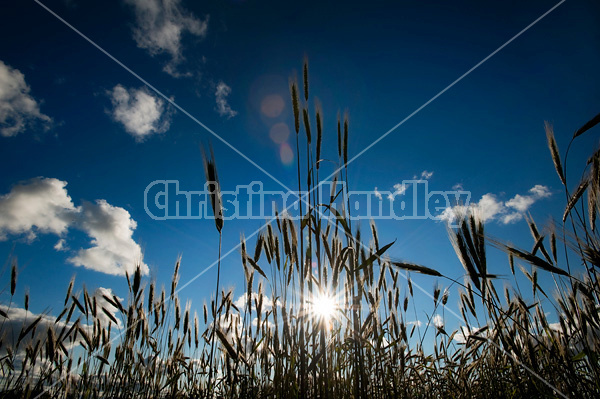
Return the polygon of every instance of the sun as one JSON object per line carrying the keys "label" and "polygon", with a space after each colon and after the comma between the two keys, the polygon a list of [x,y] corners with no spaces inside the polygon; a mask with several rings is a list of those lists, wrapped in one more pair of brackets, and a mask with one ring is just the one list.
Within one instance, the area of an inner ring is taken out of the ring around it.
{"label": "sun", "polygon": [[326,293],[318,293],[313,297],[312,304],[312,312],[314,316],[325,321],[329,321],[334,317],[335,313],[338,309],[338,306],[335,298]]}

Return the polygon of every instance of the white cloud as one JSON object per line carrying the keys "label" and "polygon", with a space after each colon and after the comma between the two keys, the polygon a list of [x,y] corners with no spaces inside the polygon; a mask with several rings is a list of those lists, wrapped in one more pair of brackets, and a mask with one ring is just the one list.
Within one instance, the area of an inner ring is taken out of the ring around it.
{"label": "white cloud", "polygon": [[[241,296],[237,298],[234,304],[241,312],[247,307],[247,294],[245,291]],[[273,304],[272,300],[267,296],[263,294],[262,305],[262,311],[268,310],[272,308]],[[255,292],[252,292],[251,297],[252,302],[251,305],[254,310],[255,304],[258,300],[259,295]],[[278,299],[277,302],[277,306],[279,307],[282,305]]]}
{"label": "white cloud", "polygon": [[446,208],[439,216],[440,219],[451,222],[455,220],[460,215],[464,215],[470,212],[475,214],[484,221],[495,219],[501,213],[505,212],[505,207],[503,203],[497,199],[494,194],[489,193],[484,195],[483,195],[479,202],[470,204],[469,206],[461,205]]}
{"label": "white cloud", "polygon": [[498,214],[504,211],[504,206],[501,201],[498,201],[496,197],[492,194],[484,194],[477,205],[478,211],[480,216],[483,220],[487,220],[495,218]]}
{"label": "white cloud", "polygon": [[452,190],[458,191],[462,191],[464,190],[463,185],[462,183],[456,183],[452,188]]}
{"label": "white cloud", "polygon": [[374,195],[380,200],[382,199],[382,195],[378,190],[376,186],[374,190]]}
{"label": "white cloud", "polygon": [[[101,325],[107,328],[109,324],[115,324],[110,318],[102,309],[103,308],[117,320],[117,327],[122,328],[122,323],[121,318],[119,314],[119,309],[110,303],[104,296],[111,298],[114,302],[114,293],[111,288],[98,287],[93,294],[92,297],[96,299],[97,309],[97,318],[101,321]],[[119,297],[115,297],[119,301],[123,301],[123,299]]]}
{"label": "white cloud", "polygon": [[551,193],[547,187],[542,185],[535,185],[534,187],[529,190],[529,192],[533,194],[536,198],[546,198],[552,195],[551,194]]}
{"label": "white cloud", "polygon": [[65,188],[67,183],[54,178],[36,178],[17,184],[12,189],[10,193],[0,196],[0,241],[7,240],[7,234],[19,235],[26,233],[29,240],[33,240],[38,232],[62,235],[73,221],[76,210]]}
{"label": "white cloud", "polygon": [[442,316],[438,314],[435,314],[432,319],[432,322],[435,327],[439,328],[443,328],[444,326],[444,322]]}
{"label": "white cloud", "polygon": [[512,208],[516,209],[517,211],[524,212],[528,210],[531,205],[536,201],[532,196],[524,196],[517,194],[517,195],[505,203],[506,206]]}
{"label": "white cloud", "polygon": [[65,239],[62,238],[58,240],[58,242],[54,245],[54,249],[58,251],[65,251],[67,250],[66,243]]}
{"label": "white cloud", "polygon": [[488,333],[486,332],[476,334],[482,329],[486,327],[472,327],[470,331],[469,330],[466,326],[461,326],[458,332],[457,331],[453,338],[457,343],[463,344],[467,342],[468,337],[472,335],[476,335],[482,338],[487,338]]}
{"label": "white cloud", "polygon": [[24,75],[17,69],[10,67],[0,60],[0,135],[7,137],[11,137],[23,132],[30,126],[36,122],[40,122],[48,129],[52,121],[50,117],[40,112],[39,105],[37,101],[30,95],[30,87],[25,81]]}
{"label": "white cloud", "polygon": [[413,321],[407,322],[408,325],[415,325],[416,327],[420,327],[422,326],[422,322],[420,320],[417,320]]}
{"label": "white cloud", "polygon": [[[6,349],[9,348],[15,353],[18,361],[23,360],[25,348],[31,345],[35,345],[36,341],[46,342],[48,331],[52,329],[56,337],[60,336],[61,330],[66,327],[65,332],[68,332],[73,323],[72,321],[67,323],[63,320],[57,321],[55,317],[45,313],[37,314],[14,305],[10,307],[0,304],[0,309],[6,313],[8,317],[3,317],[2,324],[2,336],[3,344],[0,348],[0,354],[6,354]],[[82,338],[75,339],[75,333],[70,336],[64,334],[62,342],[66,349],[70,350],[82,341]],[[17,348],[17,344],[20,335],[24,328],[32,324],[39,316],[40,320],[28,335],[23,336]],[[93,327],[82,322],[80,325],[82,329],[89,333]],[[20,369],[21,364],[17,364],[17,369]]]}
{"label": "white cloud", "polygon": [[529,210],[529,209],[537,200],[549,197],[551,194],[548,188],[542,185],[536,185],[530,189],[528,195],[521,195],[517,194],[511,199],[505,203],[505,207],[515,210],[503,216],[501,220],[505,225],[516,222],[523,218],[523,214]]}
{"label": "white cloud", "polygon": [[387,196],[390,201],[394,201],[396,196],[403,195],[409,187],[407,186],[402,183],[395,183],[393,187],[394,191]]}
{"label": "white cloud", "polygon": [[506,206],[515,209],[520,212],[526,212],[530,207],[534,203],[539,199],[546,198],[550,196],[551,194],[549,190],[546,186],[540,185],[536,185],[529,190],[530,195],[521,195],[517,194],[513,198],[506,202]]}
{"label": "white cloud", "polygon": [[170,56],[170,60],[164,67],[164,71],[175,77],[188,76],[189,74],[183,74],[178,71],[178,66],[184,58],[182,52],[182,36],[187,33],[194,36],[202,38],[206,35],[208,27],[208,16],[203,20],[197,18],[183,7],[180,0],[125,0],[129,5],[133,6],[136,18],[136,26],[133,31],[133,36],[138,47],[146,50],[153,56],[161,54],[166,54]]}
{"label": "white cloud", "polygon": [[68,260],[75,265],[114,275],[124,275],[126,271],[131,275],[135,270],[136,265],[140,264],[144,275],[149,273],[148,266],[142,262],[143,257],[140,245],[133,240],[132,235],[137,226],[136,222],[131,218],[129,212],[123,208],[112,206],[104,200],[97,200],[96,203],[83,202],[79,220],[78,227],[89,235],[92,239],[92,247],[79,250],[76,256]]}
{"label": "white cloud", "polygon": [[432,172],[425,170],[421,172],[421,178],[426,180],[430,179],[433,175],[433,173],[435,172],[431,171]]}
{"label": "white cloud", "polygon": [[394,190],[394,195],[401,195],[405,193],[408,187],[403,184],[399,183],[398,183],[393,186]]}
{"label": "white cloud", "polygon": [[125,209],[108,204],[105,200],[99,200],[94,203],[85,202],[79,207],[75,207],[65,187],[67,183],[58,179],[38,177],[15,185],[9,193],[0,197],[0,240],[6,240],[9,235],[25,235],[31,242],[38,233],[52,233],[61,237],[54,248],[58,251],[66,250],[66,242],[62,236],[71,228],[82,230],[91,238],[92,248],[80,249],[69,261],[77,266],[115,275],[124,275],[126,270],[132,273],[139,262],[144,274],[148,273],[148,266],[144,264],[141,248],[132,238],[136,223]]}
{"label": "white cloud", "polygon": [[523,214],[518,212],[513,212],[503,216],[501,219],[502,223],[507,224],[515,223],[515,222],[519,221],[523,218]]}
{"label": "white cloud", "polygon": [[466,343],[468,335],[470,334],[468,328],[464,326],[461,326],[458,332],[453,336],[453,340],[460,344],[462,344]]}
{"label": "white cloud", "polygon": [[455,221],[458,215],[465,215],[469,213],[474,213],[484,221],[497,220],[504,224],[508,224],[516,222],[522,219],[525,212],[527,212],[534,203],[541,199],[549,197],[551,194],[547,187],[541,185],[537,185],[529,190],[529,194],[523,195],[517,194],[512,198],[505,202],[497,199],[496,195],[490,193],[483,195],[479,202],[473,203],[467,206],[463,205],[459,205],[447,208],[438,216],[440,220],[451,222]]}
{"label": "white cloud", "polygon": [[[393,189],[394,191],[388,194],[387,197],[390,201],[394,201],[396,196],[404,195],[407,190],[414,182],[409,181],[409,184],[399,183],[394,184]],[[425,170],[421,172],[420,177],[417,175],[413,176],[412,180],[418,180],[418,181],[430,179],[433,175],[433,170],[432,172]]]}
{"label": "white cloud", "polygon": [[[64,317],[60,320],[53,316],[45,313],[37,314],[23,308],[15,306],[6,306],[0,303],[0,309],[8,316],[2,318],[2,336],[3,344],[0,348],[0,355],[7,354],[7,348],[11,349],[15,356],[14,368],[21,371],[25,357],[25,348],[34,346],[39,342],[43,344],[47,339],[49,329],[54,332],[54,336],[58,337],[63,334],[61,342],[68,352],[84,341],[80,334],[74,333],[68,335],[76,317],[72,317],[72,321],[66,321]],[[111,289],[100,287],[95,292],[93,296],[98,307],[96,317],[100,321],[103,328],[107,328],[110,323],[114,324],[110,319],[101,309],[103,307],[117,319],[120,328],[122,323],[115,314],[119,311],[101,296],[106,293],[111,298],[113,294]],[[28,363],[25,372],[36,376],[44,366],[43,362],[34,366]],[[80,320],[79,327],[89,335],[93,334],[94,324],[91,319],[89,325]],[[27,334],[18,339],[25,328],[35,322],[39,318],[38,324]]]}
{"label": "white cloud", "polygon": [[170,123],[170,116],[163,100],[151,94],[143,87],[138,89],[132,88],[128,90],[119,84],[114,87],[110,94],[113,107],[112,116],[115,121],[122,123],[126,131],[138,140],[142,140],[152,134],[163,133],[168,130]]}
{"label": "white cloud", "polygon": [[55,331],[59,330],[65,325],[64,322],[60,322],[55,326],[55,318],[45,314],[35,314],[24,309],[14,306],[10,307],[0,304],[0,309],[6,313],[8,317],[3,319],[2,323],[3,338],[5,345],[2,345],[0,353],[5,353],[6,347],[10,347],[14,349],[16,345],[23,326],[27,326],[34,322],[41,315],[41,319],[36,326],[35,331],[32,330],[32,334],[27,334],[19,345],[19,347],[25,348],[28,343],[46,336],[49,327]]}
{"label": "white cloud", "polygon": [[[35,378],[39,376],[43,370],[50,369],[53,365],[47,358],[41,359],[38,358],[35,364],[31,364],[29,360],[25,363],[27,356],[25,351],[27,347],[33,347],[38,343],[43,344],[47,339],[48,333],[51,329],[57,338],[64,328],[67,333],[73,324],[62,321],[56,322],[56,318],[46,314],[36,314],[19,307],[13,306],[8,307],[4,305],[0,304],[0,309],[7,314],[7,318],[3,317],[2,324],[2,340],[3,344],[0,348],[0,355],[5,356],[8,352],[8,348],[14,354],[12,365],[15,373],[24,372],[24,378]],[[66,333],[61,342],[67,351],[69,351],[78,344],[81,339],[75,340],[75,333],[67,337]],[[35,327],[19,341],[20,334],[25,328],[35,322],[40,317]],[[82,328],[86,329],[88,327],[82,324]]]}
{"label": "white cloud", "polygon": [[[274,328],[275,326],[273,323],[267,320],[263,319],[261,319],[261,327],[265,326],[270,329],[270,328]],[[258,325],[258,318],[256,317],[254,319],[253,317],[251,324],[253,325],[251,326],[257,327]]]}
{"label": "white cloud", "polygon": [[217,105],[216,109],[220,116],[226,116],[227,118],[231,118],[237,115],[237,111],[234,111],[227,102],[227,98],[231,92],[231,88],[226,84],[222,81],[220,81],[217,86],[215,91],[216,105]]}

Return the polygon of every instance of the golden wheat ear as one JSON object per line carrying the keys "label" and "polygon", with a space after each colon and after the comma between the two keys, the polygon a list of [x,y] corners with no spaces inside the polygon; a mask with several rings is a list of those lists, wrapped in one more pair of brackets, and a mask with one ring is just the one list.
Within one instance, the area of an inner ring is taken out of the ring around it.
{"label": "golden wheat ear", "polygon": [[549,149],[558,175],[563,185],[566,185],[566,181],[564,176],[563,171],[562,165],[558,148],[554,135],[553,127],[547,120],[544,124]]}

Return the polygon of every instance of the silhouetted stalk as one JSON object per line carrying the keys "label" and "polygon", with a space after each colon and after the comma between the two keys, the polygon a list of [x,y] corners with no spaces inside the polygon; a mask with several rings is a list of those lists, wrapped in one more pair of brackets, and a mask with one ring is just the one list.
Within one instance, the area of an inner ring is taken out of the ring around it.
{"label": "silhouetted stalk", "polygon": [[215,293],[215,299],[213,312],[214,316],[213,327],[211,337],[211,348],[209,364],[208,398],[211,398],[212,386],[211,381],[212,383],[213,373],[212,365],[214,353],[214,347],[216,332],[216,327],[220,318],[220,310],[217,315],[217,309],[220,309],[218,301],[219,296],[220,276],[221,252],[222,234],[219,230],[219,240],[218,257],[217,280],[216,288]]}
{"label": "silhouetted stalk", "polygon": [[[299,211],[300,219],[300,261],[298,267],[300,277],[298,282],[300,290],[300,300],[299,307],[300,315],[304,314],[304,237],[303,231],[304,227],[302,223],[303,211],[300,164],[299,141],[299,129],[300,123],[298,91],[296,82],[292,82],[290,86],[295,124],[296,138],[297,170]],[[299,332],[300,338],[299,347],[300,351],[300,397],[305,397],[307,393],[306,368],[306,357],[304,341],[304,327],[301,323]]]}
{"label": "silhouetted stalk", "polygon": [[213,362],[216,333],[217,324],[220,322],[219,318],[221,308],[219,305],[220,266],[221,256],[221,250],[222,230],[224,222],[222,202],[221,201],[221,193],[214,153],[211,146],[209,159],[203,148],[202,150],[206,180],[209,187],[209,192],[216,228],[219,234],[219,248],[218,259],[217,278],[214,305],[212,311],[214,320],[211,337],[211,346],[209,362],[208,398],[212,397]]}

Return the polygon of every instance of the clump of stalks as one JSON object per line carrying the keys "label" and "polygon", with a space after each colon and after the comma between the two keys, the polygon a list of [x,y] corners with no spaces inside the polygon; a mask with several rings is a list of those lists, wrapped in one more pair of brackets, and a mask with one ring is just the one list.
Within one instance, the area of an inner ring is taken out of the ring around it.
{"label": "clump of stalks", "polygon": [[[464,278],[453,279],[432,268],[392,259],[386,253],[394,242],[382,242],[374,222],[367,225],[352,224],[347,193],[349,117],[337,120],[337,161],[321,145],[331,131],[325,127],[323,110],[310,101],[308,63],[304,61],[302,92],[295,80],[290,83],[296,139],[298,189],[302,197],[299,221],[283,210],[261,232],[251,245],[241,237],[241,263],[245,278],[243,301],[235,301],[233,291],[220,291],[220,263],[217,272],[216,294],[209,311],[204,305],[201,321],[188,303],[183,309],[176,292],[180,263],[178,259],[169,293],[142,278],[139,266],[127,279],[129,292],[127,302],[109,293],[73,292],[75,285],[71,280],[61,313],[56,317],[28,313],[27,297],[24,311],[13,304],[17,280],[17,262],[11,266],[10,304],[0,306],[2,338],[0,342],[0,382],[4,396],[37,397],[98,397],[369,398],[426,397],[595,397],[599,396],[600,310],[597,270],[600,265],[600,238],[595,224],[600,202],[600,149],[588,159],[582,180],[571,193],[565,161],[561,160],[551,125],[546,125],[549,148],[566,196],[566,207],[561,230],[551,225],[541,230],[530,216],[527,221],[533,242],[532,250],[521,249],[486,236],[483,222],[472,211],[457,216],[456,227],[449,229],[450,240],[465,271]],[[426,274],[448,286],[436,284],[430,296],[433,308],[424,326],[410,321],[423,309],[421,297],[415,297],[411,273]],[[205,157],[206,180],[213,186],[211,200],[219,237],[223,224],[216,167],[212,153]],[[508,265],[490,265],[486,259],[489,244],[508,253]],[[439,312],[459,315],[457,331],[446,331],[448,324],[440,323]],[[323,194],[318,176],[333,167],[332,191]],[[324,298],[335,299],[331,318],[317,311]],[[499,296],[498,276],[509,270],[515,284],[506,284]],[[600,122],[599,115],[575,132],[573,140]],[[518,284],[524,277],[532,283],[529,290]],[[548,310],[558,317],[554,324],[548,319]],[[551,279],[540,278],[542,273],[549,273]],[[583,264],[575,270],[574,259]]]}

